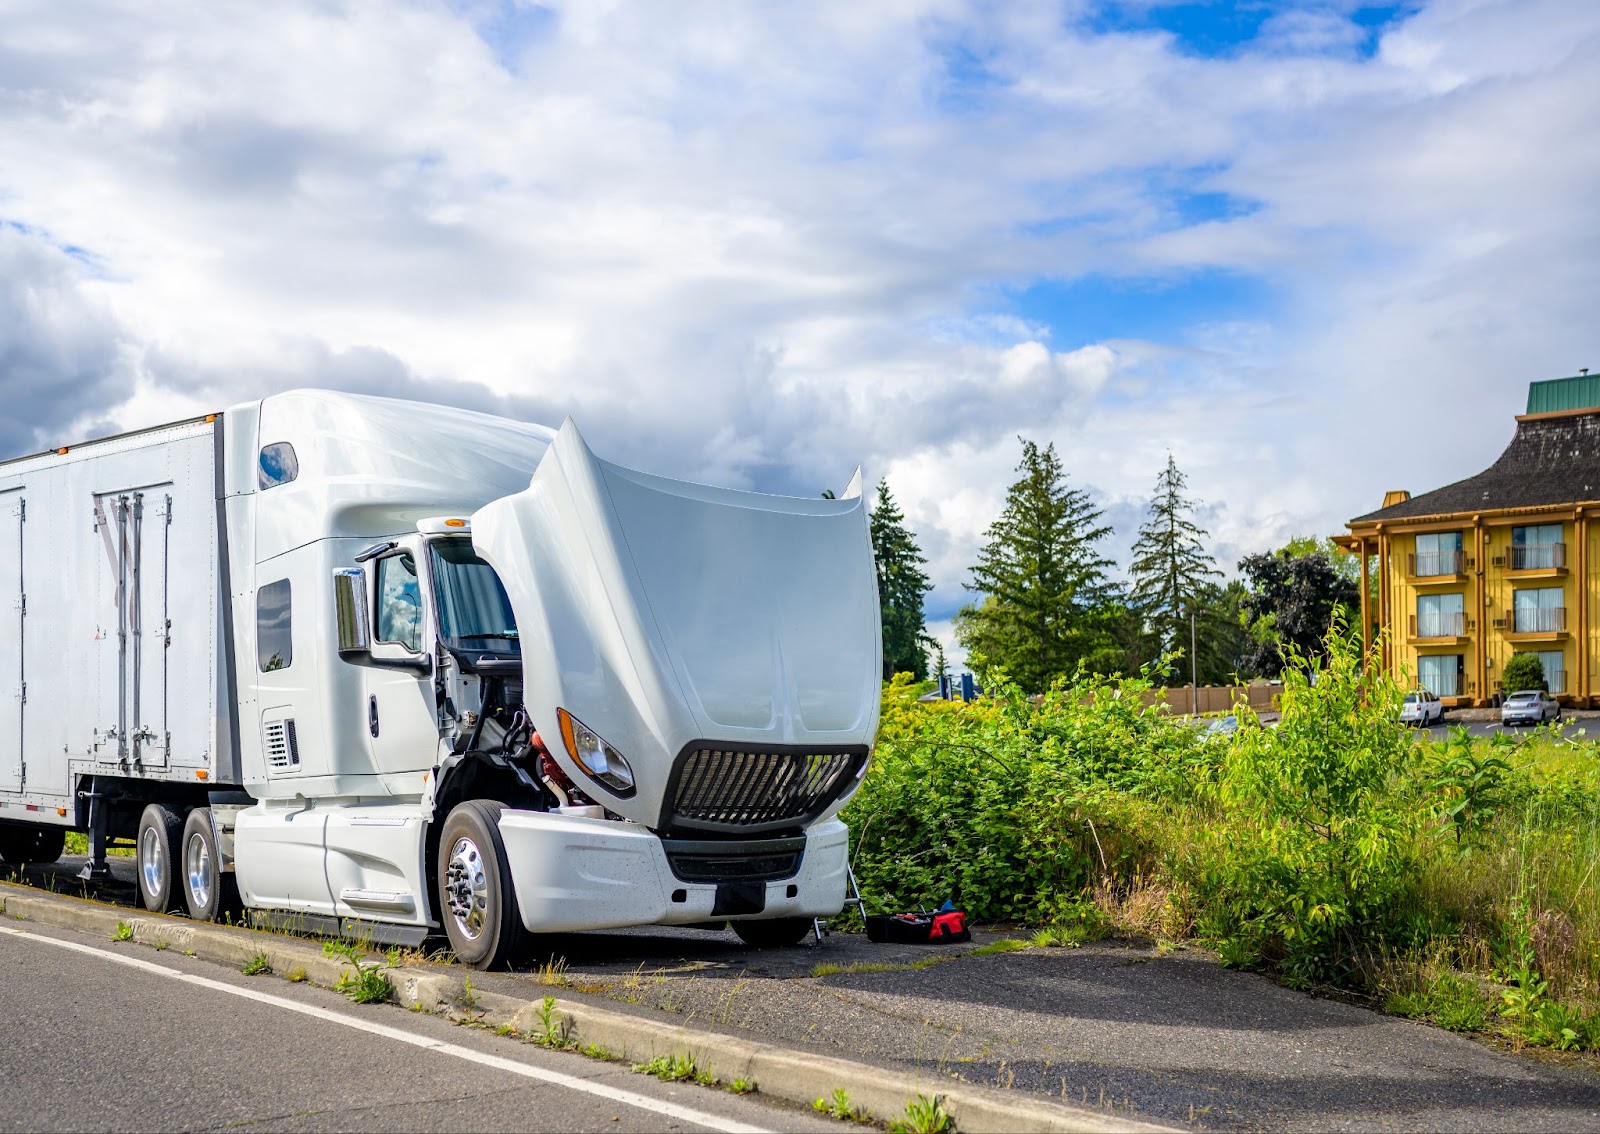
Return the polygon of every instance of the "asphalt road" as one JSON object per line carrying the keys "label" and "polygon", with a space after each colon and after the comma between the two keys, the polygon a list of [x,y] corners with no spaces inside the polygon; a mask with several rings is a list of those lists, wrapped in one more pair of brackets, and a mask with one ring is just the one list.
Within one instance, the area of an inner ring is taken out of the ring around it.
{"label": "asphalt road", "polygon": [[[1531,727],[1516,726],[1506,730],[1498,721],[1452,721],[1447,718],[1443,724],[1420,730],[1434,739],[1444,739],[1452,727],[1465,727],[1472,736],[1486,737],[1507,731],[1514,736],[1522,736],[1534,731]],[[1563,735],[1575,739],[1581,732],[1589,739],[1600,739],[1600,720],[1590,719],[1575,719],[1569,715],[1564,715],[1561,724]]]}
{"label": "asphalt road", "polygon": [[392,1006],[359,1007],[328,991],[267,976],[249,977],[195,959],[7,920],[0,935],[0,1131],[77,1130],[275,1130],[559,1131],[832,1130],[841,1126],[808,1112],[697,1086],[666,1084],[616,1065],[521,1044]]}

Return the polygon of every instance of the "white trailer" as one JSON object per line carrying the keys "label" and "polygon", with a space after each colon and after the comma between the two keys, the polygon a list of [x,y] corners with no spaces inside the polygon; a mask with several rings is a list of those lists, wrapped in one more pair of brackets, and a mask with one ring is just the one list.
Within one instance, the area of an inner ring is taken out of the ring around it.
{"label": "white trailer", "polygon": [[785,498],[670,481],[597,460],[569,420],[559,431],[441,406],[308,390],[280,394],[197,419],[0,463],[0,857],[11,863],[55,861],[71,828],[89,833],[88,880],[105,877],[108,845],[132,841],[143,904],[210,920],[242,908],[253,918],[409,942],[442,932],[466,964],[500,964],[533,934],[655,924],[734,926],[750,944],[789,943],[844,905],[848,834],[836,815],[865,775],[877,721],[881,642],[867,520],[858,478],[841,500]]}

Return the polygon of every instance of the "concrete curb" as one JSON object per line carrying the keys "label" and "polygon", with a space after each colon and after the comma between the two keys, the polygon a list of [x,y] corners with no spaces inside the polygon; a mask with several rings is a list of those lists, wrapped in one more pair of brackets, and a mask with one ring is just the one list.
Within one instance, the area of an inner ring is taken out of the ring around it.
{"label": "concrete curb", "polygon": [[[884,1068],[784,1048],[723,1033],[698,1030],[555,997],[554,1005],[465,988],[469,975],[408,968],[387,970],[399,1004],[494,1029],[508,1025],[522,1035],[543,1035],[543,1014],[575,1045],[601,1047],[612,1057],[636,1063],[665,1055],[692,1056],[698,1067],[725,1081],[740,1077],[757,1084],[761,1094],[803,1105],[844,1088],[854,1105],[883,1121],[898,1116],[916,1095],[938,1096],[962,1132],[1036,1131],[1045,1134],[1102,1134],[1173,1129],[914,1072]],[[134,942],[237,968],[264,952],[278,977],[300,969],[308,982],[330,988],[354,968],[349,960],[324,956],[320,943],[266,932],[198,923],[179,917],[150,914],[0,882],[6,915],[22,921],[82,931],[110,939],[121,922],[129,926]]]}

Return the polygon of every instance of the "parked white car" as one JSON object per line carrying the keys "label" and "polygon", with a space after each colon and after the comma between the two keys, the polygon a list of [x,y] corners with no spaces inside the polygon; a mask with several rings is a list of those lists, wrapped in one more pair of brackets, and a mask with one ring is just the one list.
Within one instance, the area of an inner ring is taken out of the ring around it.
{"label": "parked white car", "polygon": [[1515,692],[1507,697],[1502,705],[1501,714],[1502,726],[1509,727],[1520,724],[1541,724],[1547,720],[1560,720],[1562,706],[1549,694],[1541,690]]}
{"label": "parked white car", "polygon": [[1442,702],[1436,694],[1426,690],[1419,690],[1405,695],[1399,719],[1401,723],[1421,727],[1427,727],[1442,722],[1443,710]]}

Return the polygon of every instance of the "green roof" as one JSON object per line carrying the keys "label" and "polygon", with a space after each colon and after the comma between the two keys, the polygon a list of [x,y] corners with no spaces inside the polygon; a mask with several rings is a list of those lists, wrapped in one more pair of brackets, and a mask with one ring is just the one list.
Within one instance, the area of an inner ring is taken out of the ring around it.
{"label": "green roof", "polygon": [[1585,375],[1549,380],[1532,382],[1528,390],[1527,414],[1538,414],[1573,411],[1600,407],[1600,375]]}

